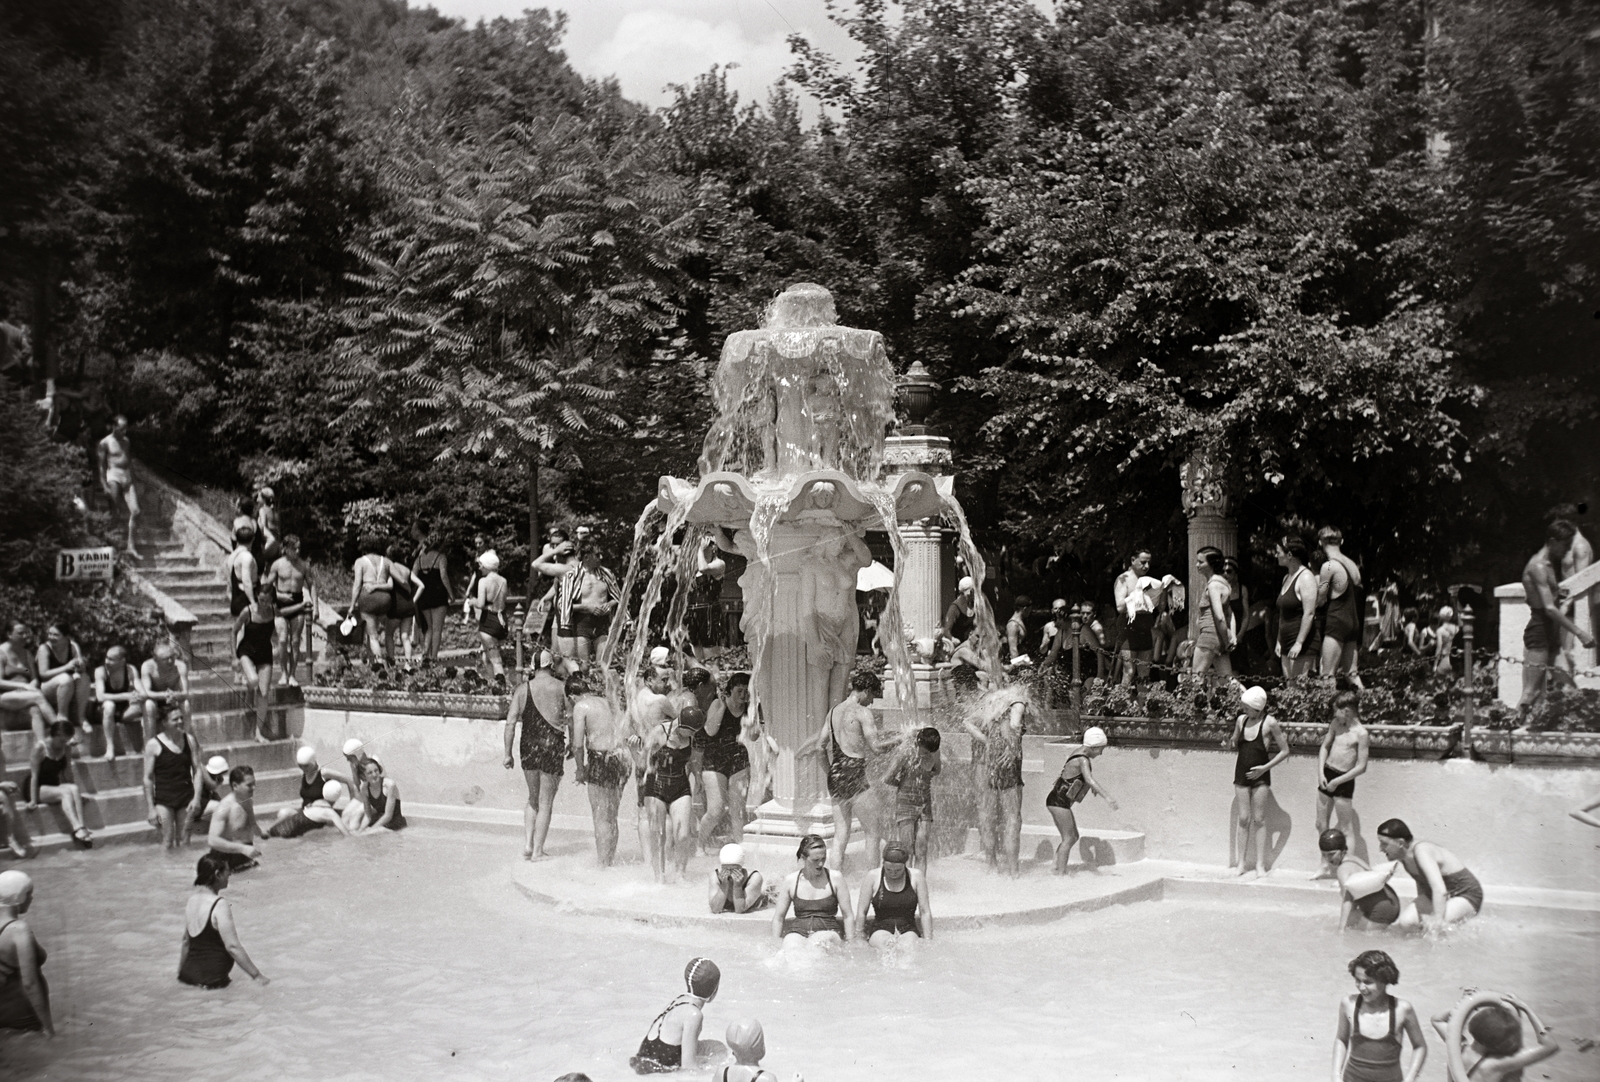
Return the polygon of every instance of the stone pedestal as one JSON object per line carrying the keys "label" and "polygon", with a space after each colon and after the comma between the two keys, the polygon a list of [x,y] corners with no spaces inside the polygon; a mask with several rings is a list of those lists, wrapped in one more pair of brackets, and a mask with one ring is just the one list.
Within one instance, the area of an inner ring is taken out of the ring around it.
{"label": "stone pedestal", "polygon": [[[901,570],[899,602],[902,621],[910,625],[919,648],[929,655],[943,617],[943,566],[946,561],[943,530],[937,517],[900,525],[900,531],[904,546],[904,566]],[[915,470],[932,476],[940,495],[949,496],[953,491],[951,443],[946,437],[923,434],[894,436],[886,438],[884,460],[891,475]]]}
{"label": "stone pedestal", "polygon": [[[1512,707],[1519,704],[1523,686],[1523,667],[1521,662],[1524,652],[1523,635],[1530,618],[1530,611],[1521,581],[1498,586],[1494,592],[1498,609],[1497,678],[1499,700]],[[1574,658],[1580,673],[1576,679],[1578,686],[1585,688],[1600,688],[1600,675],[1596,675],[1597,651],[1574,644]],[[1591,633],[1592,609],[1581,597],[1570,613],[1577,624]]]}
{"label": "stone pedestal", "polygon": [[1183,506],[1188,518],[1187,568],[1180,578],[1187,583],[1187,636],[1191,641],[1199,638],[1198,615],[1209,574],[1203,574],[1195,567],[1200,549],[1208,546],[1217,548],[1228,556],[1237,557],[1237,524],[1231,513],[1231,507],[1217,472],[1212,468],[1210,459],[1203,450],[1197,450],[1186,460],[1181,476]]}

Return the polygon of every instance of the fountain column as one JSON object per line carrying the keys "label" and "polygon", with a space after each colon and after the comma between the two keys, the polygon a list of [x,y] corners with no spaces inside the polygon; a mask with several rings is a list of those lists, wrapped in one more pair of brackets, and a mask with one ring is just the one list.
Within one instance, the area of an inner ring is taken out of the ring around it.
{"label": "fountain column", "polygon": [[1197,450],[1186,460],[1181,477],[1184,509],[1188,518],[1187,572],[1184,577],[1188,584],[1188,621],[1187,638],[1198,639],[1199,599],[1203,598],[1207,578],[1195,569],[1199,551],[1208,546],[1220,549],[1226,556],[1237,557],[1237,522],[1231,515],[1231,506],[1207,454]]}

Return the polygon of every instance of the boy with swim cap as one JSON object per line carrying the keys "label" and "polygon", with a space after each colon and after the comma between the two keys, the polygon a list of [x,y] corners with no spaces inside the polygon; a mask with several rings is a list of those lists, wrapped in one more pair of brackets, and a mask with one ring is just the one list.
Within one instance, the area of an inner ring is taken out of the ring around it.
{"label": "boy with swim cap", "polygon": [[761,872],[743,868],[744,852],[740,844],[727,844],[720,849],[719,866],[709,872],[709,904],[711,913],[747,913],[762,908],[770,902],[764,892],[765,885]]}
{"label": "boy with swim cap", "polygon": [[716,1051],[715,1042],[700,1042],[699,1036],[703,1022],[702,1007],[716,997],[720,983],[720,970],[709,958],[697,957],[688,962],[684,975],[686,992],[676,997],[651,1023],[636,1055],[630,1058],[630,1064],[638,1075],[697,1069],[702,1058]]}
{"label": "boy with swim cap", "polygon": [[726,1043],[736,1062],[722,1067],[712,1072],[711,1082],[778,1082],[777,1074],[760,1067],[760,1060],[765,1056],[764,1033],[760,1022],[754,1019],[743,1019],[730,1024],[725,1033]]}

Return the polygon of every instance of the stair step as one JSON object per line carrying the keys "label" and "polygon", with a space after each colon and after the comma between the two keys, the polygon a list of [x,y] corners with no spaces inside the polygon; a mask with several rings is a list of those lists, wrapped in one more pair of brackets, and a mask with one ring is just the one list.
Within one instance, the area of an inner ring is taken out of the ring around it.
{"label": "stair step", "polygon": [[[98,836],[99,832],[130,824],[147,824],[148,810],[141,785],[83,794],[84,817],[86,826]],[[287,770],[257,771],[256,801],[258,808],[263,804],[297,800],[301,775],[299,769],[291,768]],[[45,837],[54,834],[70,835],[70,825],[58,803],[21,812],[30,834],[36,837]]]}
{"label": "stair step", "polygon": [[169,586],[173,586],[218,584],[225,581],[216,569],[198,566],[192,567],[159,567],[150,570],[146,577],[150,579],[164,590]]}

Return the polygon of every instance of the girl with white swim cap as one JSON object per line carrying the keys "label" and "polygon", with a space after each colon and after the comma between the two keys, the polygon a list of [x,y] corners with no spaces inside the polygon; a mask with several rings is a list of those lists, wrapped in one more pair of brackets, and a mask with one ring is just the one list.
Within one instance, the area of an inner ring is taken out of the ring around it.
{"label": "girl with white swim cap", "polygon": [[744,850],[739,844],[731,843],[722,847],[719,856],[719,865],[710,871],[708,880],[710,912],[715,913],[743,913],[755,911],[771,903],[765,892],[765,883],[761,872],[744,868]]}
{"label": "girl with white swim cap", "polygon": [[1070,855],[1080,836],[1072,807],[1092,792],[1106,800],[1114,811],[1119,807],[1116,801],[1093,776],[1091,762],[1105,751],[1107,744],[1106,734],[1100,727],[1090,727],[1085,730],[1081,744],[1069,749],[1060,775],[1044,802],[1055,822],[1062,839],[1055,852],[1054,869],[1056,874],[1067,874]]}

